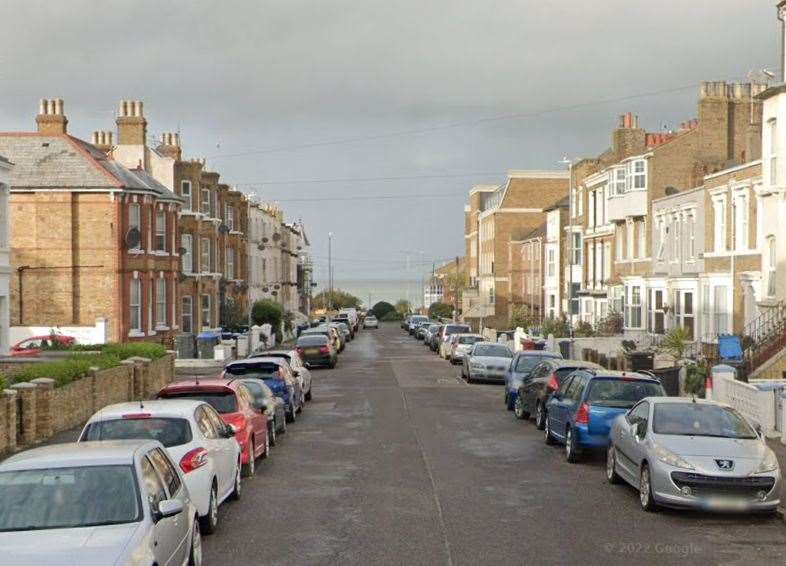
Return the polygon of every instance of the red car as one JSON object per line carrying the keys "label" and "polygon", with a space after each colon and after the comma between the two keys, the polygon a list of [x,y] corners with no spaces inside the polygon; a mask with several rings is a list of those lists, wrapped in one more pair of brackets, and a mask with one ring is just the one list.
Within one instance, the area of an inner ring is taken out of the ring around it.
{"label": "red car", "polygon": [[208,403],[219,413],[223,421],[235,428],[235,437],[241,449],[241,460],[244,475],[253,476],[255,472],[255,460],[260,457],[266,458],[269,453],[269,440],[267,428],[267,417],[254,409],[252,404],[253,396],[242,383],[216,379],[189,379],[172,383],[161,390],[156,397],[160,399],[194,399]]}
{"label": "red car", "polygon": [[45,349],[57,347],[66,348],[76,343],[74,337],[52,334],[54,335],[48,335],[31,337],[23,340],[14,345],[10,349],[10,354],[14,357],[36,357]]}

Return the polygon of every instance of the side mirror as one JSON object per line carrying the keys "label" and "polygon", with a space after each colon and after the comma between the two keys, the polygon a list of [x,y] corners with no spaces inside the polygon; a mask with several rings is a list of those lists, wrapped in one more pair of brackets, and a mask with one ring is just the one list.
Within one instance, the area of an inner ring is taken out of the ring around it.
{"label": "side mirror", "polygon": [[226,438],[233,438],[236,433],[237,433],[237,429],[235,425],[229,424],[225,427],[223,436]]}
{"label": "side mirror", "polygon": [[159,502],[157,511],[154,518],[158,520],[180,514],[184,510],[183,504],[180,500],[172,499],[167,499]]}
{"label": "side mirror", "polygon": [[646,435],[647,429],[647,421],[639,420],[635,426],[635,433],[637,437],[642,438]]}

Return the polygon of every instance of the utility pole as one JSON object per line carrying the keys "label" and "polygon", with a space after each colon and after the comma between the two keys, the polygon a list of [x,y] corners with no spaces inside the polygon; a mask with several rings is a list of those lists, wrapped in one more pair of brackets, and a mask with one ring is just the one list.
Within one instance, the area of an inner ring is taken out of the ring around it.
{"label": "utility pole", "polygon": [[458,291],[460,283],[459,278],[460,277],[459,270],[459,258],[460,257],[456,256],[455,261],[455,273],[454,296],[454,309],[453,318],[455,323],[458,319]]}
{"label": "utility pole", "polygon": [[333,233],[329,231],[328,236],[328,288],[328,312],[332,311],[333,305],[333,281],[332,258],[332,241]]}

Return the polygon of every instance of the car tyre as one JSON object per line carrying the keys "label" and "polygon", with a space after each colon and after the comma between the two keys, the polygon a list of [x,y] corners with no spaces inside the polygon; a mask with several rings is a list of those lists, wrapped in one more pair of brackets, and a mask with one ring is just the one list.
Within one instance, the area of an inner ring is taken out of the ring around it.
{"label": "car tyre", "polygon": [[287,430],[287,424],[286,413],[281,421],[281,426],[279,432],[281,434],[285,434]]}
{"label": "car tyre", "polygon": [[207,535],[215,533],[218,525],[218,514],[217,491],[215,481],[211,488],[209,503],[208,512],[205,516],[199,519],[201,532]]}
{"label": "car tyre", "polygon": [[556,442],[551,433],[549,422],[548,418],[546,413],[545,419],[544,432],[544,437],[546,445],[552,445]]}
{"label": "car tyre", "polygon": [[248,463],[244,465],[242,472],[245,477],[253,477],[255,474],[255,446],[252,440],[249,445],[249,452]]}
{"label": "car tyre", "polygon": [[233,491],[230,495],[230,500],[236,501],[241,498],[241,489],[242,491],[241,482],[241,468],[242,468],[240,460],[238,460],[235,476]]}
{"label": "car tyre", "polygon": [[191,539],[191,545],[189,553],[188,564],[190,566],[202,566],[202,541],[199,517],[197,516],[194,520]]}
{"label": "car tyre", "polygon": [[270,438],[268,434],[266,434],[265,437],[265,447],[264,451],[260,457],[262,459],[267,459],[269,455],[271,446],[270,443]]}
{"label": "car tyre", "polygon": [[546,414],[545,409],[542,402],[538,401],[536,405],[536,410],[535,423],[537,430],[544,430],[545,426],[546,418]]}
{"label": "car tyre", "polygon": [[311,401],[312,399],[312,391],[310,388],[309,390],[305,395],[305,400],[307,401]]}
{"label": "car tyre", "polygon": [[272,425],[268,427],[269,445],[273,447],[277,446],[277,436],[275,420],[273,418]]}
{"label": "car tyre", "polygon": [[336,361],[335,359],[330,362],[328,367],[331,369],[333,369],[335,368],[337,364],[337,359]]}
{"label": "car tyre", "polygon": [[613,444],[609,444],[606,457],[606,476],[608,483],[615,485],[621,483],[621,477],[617,474],[616,469],[616,457],[615,450]]}
{"label": "car tyre", "polygon": [[286,414],[286,422],[291,423],[295,422],[296,418],[296,412],[293,406]]}
{"label": "car tyre", "polygon": [[579,451],[576,444],[576,439],[572,427],[568,427],[566,431],[565,452],[565,457],[567,462],[572,463],[577,463],[579,459]]}
{"label": "car tyre", "polygon": [[513,410],[515,415],[517,419],[524,420],[529,419],[530,414],[524,410],[524,405],[522,400],[520,396],[517,396],[516,400],[514,401],[514,405]]}
{"label": "car tyre", "polygon": [[656,512],[658,508],[653,496],[652,492],[651,477],[648,465],[644,463],[641,469],[639,481],[639,498],[642,509],[646,512]]}

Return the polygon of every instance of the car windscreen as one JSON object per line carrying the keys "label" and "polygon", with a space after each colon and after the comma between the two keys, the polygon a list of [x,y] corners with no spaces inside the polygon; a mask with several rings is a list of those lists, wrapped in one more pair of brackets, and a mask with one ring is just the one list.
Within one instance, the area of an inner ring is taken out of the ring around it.
{"label": "car windscreen", "polygon": [[93,466],[26,470],[0,472],[0,532],[86,527],[137,522],[143,518],[137,481],[131,465]]}
{"label": "car windscreen", "polygon": [[459,344],[474,344],[483,340],[483,338],[478,336],[458,336],[457,340]]}
{"label": "car windscreen", "polygon": [[410,318],[410,322],[413,323],[419,322],[428,321],[428,317],[418,315]]}
{"label": "car windscreen", "polygon": [[236,397],[234,392],[220,392],[195,391],[191,392],[182,392],[168,393],[165,398],[191,399],[201,401],[210,404],[215,410],[221,414],[232,413],[238,411]]}
{"label": "car windscreen", "polygon": [[537,365],[543,360],[540,356],[527,356],[521,355],[518,359],[516,363],[515,370],[517,372],[528,373]]}
{"label": "car windscreen", "polygon": [[446,325],[445,328],[445,336],[452,335],[452,334],[468,332],[470,331],[470,327],[463,325]]}
{"label": "car windscreen", "polygon": [[508,347],[501,345],[478,345],[473,348],[473,356],[492,357],[501,357],[512,358],[512,352]]}
{"label": "car windscreen", "polygon": [[624,408],[629,408],[645,397],[654,396],[666,396],[663,386],[656,382],[634,379],[601,378],[591,380],[586,400],[587,404],[591,405]]}
{"label": "car windscreen", "polygon": [[192,441],[191,429],[187,420],[180,418],[152,418],[126,418],[109,420],[90,423],[86,429],[80,440],[85,441],[119,440],[130,439],[147,439],[158,440],[167,448],[182,445]]}
{"label": "car windscreen", "polygon": [[328,340],[326,336],[322,335],[306,335],[299,338],[296,345],[299,347],[322,346],[327,344]]}
{"label": "car windscreen", "polygon": [[240,377],[249,377],[259,379],[264,379],[276,377],[279,373],[279,365],[273,362],[259,362],[257,363],[248,363],[228,365],[225,369],[225,378]]}
{"label": "car windscreen", "polygon": [[672,435],[703,436],[742,439],[756,439],[756,432],[741,415],[731,408],[714,405],[687,403],[656,403],[654,408],[653,423],[653,431],[658,434]]}

